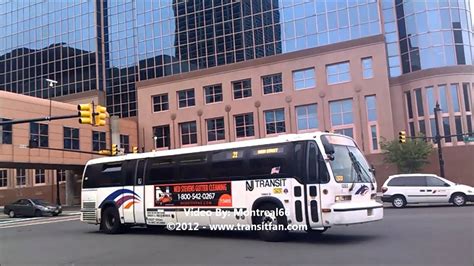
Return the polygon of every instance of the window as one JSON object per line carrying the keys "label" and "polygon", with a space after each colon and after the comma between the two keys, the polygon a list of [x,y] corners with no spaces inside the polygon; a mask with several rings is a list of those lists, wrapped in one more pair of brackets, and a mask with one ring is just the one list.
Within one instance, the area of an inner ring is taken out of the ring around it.
{"label": "window", "polygon": [[195,96],[194,89],[189,89],[187,90],[178,91],[177,93],[178,95],[178,104],[179,108],[181,108],[193,106],[195,105]]}
{"label": "window", "polygon": [[471,105],[470,84],[466,83],[463,83],[463,91],[464,101],[465,111],[467,112],[471,112]]}
{"label": "window", "polygon": [[372,61],[372,57],[367,57],[369,58],[363,58],[362,61],[363,77],[364,79],[368,79],[373,78],[373,70]]}
{"label": "window", "polygon": [[229,178],[235,179],[236,178],[242,178],[246,176],[246,170],[244,155],[244,149],[230,149],[232,150],[216,151],[211,153],[211,163],[209,169],[209,177],[214,179],[220,178],[224,179]]}
{"label": "window", "polygon": [[233,81],[232,83],[234,99],[238,99],[250,97],[252,96],[251,83],[251,79],[245,79],[247,80]]}
{"label": "window", "polygon": [[413,118],[413,109],[411,99],[411,95],[410,91],[407,91],[406,93],[405,91],[406,99],[408,114],[408,118],[411,119]]}
{"label": "window", "polygon": [[353,137],[353,116],[352,99],[345,100],[335,101],[329,103],[330,107],[331,123],[333,129],[335,133],[342,134],[348,136]]}
{"label": "window", "polygon": [[57,178],[56,180],[59,182],[65,182],[66,180],[66,170],[60,169],[59,168],[56,172]]}
{"label": "window", "polygon": [[415,94],[417,109],[418,117],[424,116],[423,101],[421,92],[421,88],[417,88],[419,89],[415,89]]}
{"label": "window", "polygon": [[429,176],[426,177],[427,185],[428,186],[432,186],[443,187],[447,185],[447,183],[446,183],[440,179],[435,177]]}
{"label": "window", "polygon": [[468,135],[470,136],[474,136],[473,131],[471,117],[473,116],[469,115],[466,115],[466,118],[467,132],[472,134]]}
{"label": "window", "polygon": [[284,109],[278,109],[274,110],[264,111],[266,128],[266,133],[269,134],[281,133],[286,131],[285,126],[285,124]]}
{"label": "window", "polygon": [[453,109],[455,113],[459,113],[460,111],[460,106],[458,92],[458,85],[456,84],[451,84],[450,88],[450,92],[451,96]]}
{"label": "window", "polygon": [[168,94],[164,94],[160,95],[152,96],[153,104],[153,111],[156,112],[164,111],[169,109],[169,105]]}
{"label": "window", "polygon": [[221,84],[215,84],[217,85],[213,85],[204,87],[205,96],[205,100],[206,104],[212,103],[219,102],[223,101],[222,86]]}
{"label": "window", "polygon": [[371,139],[372,149],[374,150],[378,150],[378,144],[377,131],[377,127],[375,125],[371,125],[370,128],[371,135]]}
{"label": "window", "polygon": [[252,177],[267,176],[277,177],[280,176],[294,176],[296,165],[294,162],[294,147],[293,142],[289,144],[281,144],[253,147],[248,150],[248,175]]}
{"label": "window", "polygon": [[7,187],[8,185],[8,181],[7,170],[5,169],[0,169],[0,187]]}
{"label": "window", "polygon": [[187,122],[179,124],[180,126],[181,140],[181,144],[183,145],[192,144],[196,144],[197,142],[197,131],[196,122],[194,121],[192,122]]}
{"label": "window", "polygon": [[448,101],[446,91],[446,86],[444,85],[440,85],[438,86],[439,92],[439,102],[441,110],[442,113],[445,114],[449,113],[448,105]]}
{"label": "window", "polygon": [[433,118],[431,118],[430,121],[430,127],[431,133],[431,137],[433,137],[432,141],[435,142],[434,136],[435,138],[436,136],[436,120]]}
{"label": "window", "polygon": [[17,169],[16,172],[16,186],[22,186],[26,185],[26,170],[24,169]]}
{"label": "window", "polygon": [[153,184],[167,182],[171,181],[176,180],[177,174],[176,160],[173,158],[163,158],[152,159],[147,163],[148,173],[148,178],[145,179],[146,184]]}
{"label": "window", "polygon": [[426,136],[426,127],[425,122],[426,121],[422,120],[417,121],[419,122],[419,132],[424,136]]}
{"label": "window", "polygon": [[365,97],[366,101],[367,114],[369,123],[370,122],[376,122],[377,120],[376,100],[376,96],[374,95],[372,96],[367,96]]}
{"label": "window", "polygon": [[459,135],[464,133],[462,129],[462,125],[461,116],[455,116],[455,124],[457,137],[457,141],[463,141],[463,135]]}
{"label": "window", "polygon": [[178,169],[178,179],[182,180],[197,179],[207,179],[207,158],[206,153],[200,153],[196,154],[189,154],[177,157],[177,162],[179,166]]}
{"label": "window", "polygon": [[64,133],[64,149],[69,150],[78,150],[80,149],[79,140],[79,129],[77,128],[64,127],[63,129]]}
{"label": "window", "polygon": [[426,90],[427,99],[428,103],[428,110],[430,115],[434,115],[435,102],[433,90],[433,87],[427,87]]}
{"label": "window", "polygon": [[207,122],[207,129],[208,141],[210,142],[212,141],[223,140],[225,139],[224,118],[222,117],[220,118],[208,119]]}
{"label": "window", "polygon": [[388,186],[426,186],[426,181],[425,177],[421,176],[403,176],[405,177],[401,177],[393,178],[393,179],[389,181]]}
{"label": "window", "polygon": [[318,127],[317,110],[317,104],[309,104],[311,105],[297,106],[296,108],[297,122],[297,126],[299,131],[302,130],[317,129]]}
{"label": "window", "polygon": [[107,149],[106,148],[106,132],[92,131],[92,145],[93,151],[98,151]]}
{"label": "window", "polygon": [[129,135],[126,135],[120,134],[120,147],[124,149],[124,153],[128,153],[130,152],[130,148]]}
{"label": "window", "polygon": [[263,87],[264,94],[268,94],[282,92],[282,75],[280,72],[279,74],[275,74],[264,76],[262,77]]}
{"label": "window", "polygon": [[339,83],[348,82],[351,80],[350,75],[350,67],[349,62],[341,62],[343,63],[339,63],[326,66],[327,77],[327,81],[329,85]]}
{"label": "window", "polygon": [[164,126],[159,126],[153,127],[153,136],[156,137],[155,140],[155,147],[158,148],[170,147],[170,129],[169,125],[162,125]]}
{"label": "window", "polygon": [[85,171],[83,182],[83,188],[111,187],[112,186],[120,186],[124,184],[124,175],[122,175],[122,162],[114,162],[107,164],[94,164],[88,165]]}
{"label": "window", "polygon": [[48,147],[49,145],[48,134],[48,130],[49,126],[46,124],[42,124],[34,122],[30,122],[30,147]]}
{"label": "window", "polygon": [[374,150],[378,150],[378,142],[377,125],[378,127],[377,120],[376,98],[375,94],[371,96],[367,96],[365,97],[366,103],[366,107],[368,124],[369,128],[371,143],[371,149]]}
{"label": "window", "polygon": [[[0,144],[12,144],[12,125],[10,124],[8,125],[0,125]],[[11,121],[11,119],[0,118],[0,122],[5,121]]]}
{"label": "window", "polygon": [[293,71],[293,81],[294,89],[296,90],[300,90],[304,89],[313,88],[316,86],[315,81],[315,69],[313,68],[308,68],[310,69],[305,69],[301,70]]}
{"label": "window", "polygon": [[44,184],[45,182],[45,170],[43,169],[36,169],[35,172],[35,184]]}
{"label": "window", "polygon": [[236,136],[237,138],[250,137],[255,135],[254,130],[254,126],[253,113],[248,113],[246,114],[236,115],[235,118]]}
{"label": "window", "polygon": [[[451,133],[449,117],[444,117],[443,116],[442,121],[444,132],[444,136],[448,136],[452,134]],[[446,137],[445,140],[446,143],[450,143],[451,141],[451,137]]]}
{"label": "window", "polygon": [[331,122],[332,126],[349,125],[353,124],[353,116],[352,103],[352,99],[348,99],[350,100],[345,100],[330,102]]}

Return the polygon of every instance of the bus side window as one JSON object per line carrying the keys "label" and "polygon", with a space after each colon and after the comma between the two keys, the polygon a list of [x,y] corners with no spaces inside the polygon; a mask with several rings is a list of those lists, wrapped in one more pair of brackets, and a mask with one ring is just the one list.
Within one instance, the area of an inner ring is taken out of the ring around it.
{"label": "bus side window", "polygon": [[157,184],[176,180],[177,175],[176,174],[177,169],[176,165],[176,161],[172,158],[168,157],[169,158],[159,158],[153,159],[148,161],[147,168],[147,173],[146,184]]}
{"label": "bus side window", "polygon": [[210,158],[211,161],[209,171],[209,177],[212,179],[225,179],[242,178],[246,177],[246,172],[247,168],[245,165],[244,152],[245,150],[241,149],[239,150],[227,150],[219,151],[211,153]]}
{"label": "bus side window", "polygon": [[120,162],[121,163],[104,164],[102,165],[103,167],[98,180],[97,181],[99,187],[122,186],[123,186],[124,182],[124,177],[122,173],[122,163]]}
{"label": "bus side window", "polygon": [[278,177],[291,176],[293,175],[291,171],[290,166],[291,162],[289,162],[287,157],[287,153],[291,153],[292,144],[281,144],[277,145],[271,145],[252,147],[248,152],[248,176],[252,178],[274,178]]}
{"label": "bus side window", "polygon": [[125,181],[125,186],[133,186],[134,184],[135,168],[136,164],[136,160],[131,160],[133,161],[128,161],[124,162],[124,164],[122,168],[123,170]]}
{"label": "bus side window", "polygon": [[178,174],[180,180],[187,180],[191,179],[200,180],[208,178],[207,171],[207,153],[197,153],[199,154],[194,154],[182,156],[178,160],[179,165],[178,169],[179,175]]}
{"label": "bus side window", "polygon": [[308,156],[308,182],[312,183],[316,183],[318,180],[318,167],[317,155],[318,157],[317,149],[315,143],[311,142],[309,143]]}
{"label": "bus side window", "polygon": [[144,174],[145,160],[139,160],[137,170],[137,177],[135,183],[137,185],[142,185],[144,184],[143,180],[144,178]]}

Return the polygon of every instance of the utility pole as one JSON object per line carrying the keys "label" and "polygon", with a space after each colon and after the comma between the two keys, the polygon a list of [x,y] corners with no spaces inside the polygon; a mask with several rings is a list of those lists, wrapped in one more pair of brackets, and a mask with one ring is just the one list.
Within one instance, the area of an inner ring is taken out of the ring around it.
{"label": "utility pole", "polygon": [[444,167],[444,163],[442,151],[441,138],[439,126],[439,120],[438,122],[439,116],[438,112],[442,111],[441,110],[439,103],[437,102],[435,107],[434,109],[436,132],[435,140],[437,144],[438,148],[438,155],[440,171],[440,175],[441,177],[445,177]]}
{"label": "utility pole", "polygon": [[[49,107],[49,117],[51,120],[52,116],[52,95],[54,92],[54,86],[58,83],[56,80],[46,79],[46,80],[48,83],[48,87]],[[59,183],[58,170],[56,170],[56,201],[57,205],[61,206],[60,197],[60,187]]]}

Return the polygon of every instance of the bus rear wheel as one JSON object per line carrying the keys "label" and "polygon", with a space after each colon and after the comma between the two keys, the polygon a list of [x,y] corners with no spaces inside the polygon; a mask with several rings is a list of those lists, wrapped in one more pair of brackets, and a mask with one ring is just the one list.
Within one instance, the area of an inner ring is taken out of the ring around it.
{"label": "bus rear wheel", "polygon": [[101,230],[107,234],[117,234],[123,232],[123,225],[121,224],[119,214],[117,209],[113,207],[109,207],[104,210],[102,214],[101,225]]}
{"label": "bus rear wheel", "polygon": [[255,220],[256,225],[261,225],[262,227],[258,229],[258,234],[261,239],[265,241],[272,242],[276,242],[283,241],[288,237],[288,232],[286,229],[287,224],[286,217],[279,215],[285,211],[283,210],[272,203],[264,203],[257,208],[258,212],[257,213],[258,215]]}

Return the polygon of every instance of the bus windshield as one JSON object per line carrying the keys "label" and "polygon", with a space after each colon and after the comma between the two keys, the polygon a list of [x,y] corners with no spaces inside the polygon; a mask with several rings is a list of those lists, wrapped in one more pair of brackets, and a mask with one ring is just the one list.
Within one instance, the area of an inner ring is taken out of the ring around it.
{"label": "bus windshield", "polygon": [[330,163],[336,182],[343,183],[366,183],[373,182],[374,178],[369,166],[363,155],[357,147],[353,146],[338,145],[334,145],[334,160],[330,161]]}

